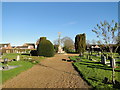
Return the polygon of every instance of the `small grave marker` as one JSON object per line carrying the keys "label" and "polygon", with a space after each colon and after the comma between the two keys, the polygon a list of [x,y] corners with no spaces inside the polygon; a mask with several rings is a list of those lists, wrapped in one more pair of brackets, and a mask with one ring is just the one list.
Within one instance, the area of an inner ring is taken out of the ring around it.
{"label": "small grave marker", "polygon": [[20,56],[18,55],[17,54],[17,59],[15,60],[19,61],[20,60]]}
{"label": "small grave marker", "polygon": [[101,55],[101,63],[106,64],[106,57],[103,55]]}
{"label": "small grave marker", "polygon": [[5,58],[4,60],[4,64],[7,64],[8,62],[8,58]]}
{"label": "small grave marker", "polygon": [[110,62],[110,64],[111,68],[115,68],[116,65],[115,60],[115,59],[109,56]]}

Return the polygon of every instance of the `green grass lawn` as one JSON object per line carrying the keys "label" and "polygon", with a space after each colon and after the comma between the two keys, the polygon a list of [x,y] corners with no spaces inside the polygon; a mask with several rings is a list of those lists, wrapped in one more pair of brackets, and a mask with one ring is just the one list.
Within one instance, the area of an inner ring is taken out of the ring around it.
{"label": "green grass lawn", "polygon": [[[20,61],[16,61],[8,62],[8,65],[15,66],[13,65],[17,66],[18,64],[19,67],[5,71],[0,71],[2,74],[2,80],[1,79],[0,81],[2,81],[2,84],[3,83],[12,78],[16,76],[22,72],[28,70],[26,69],[30,69],[33,65],[39,63],[43,58],[44,60],[44,57],[30,56],[26,54],[22,55],[23,54],[12,53],[8,53],[10,54],[3,54],[5,55],[1,58],[5,59],[3,58],[8,58],[9,60],[16,59],[17,55],[20,55]],[[34,59],[35,63],[32,62]],[[2,64],[3,66],[6,64]],[[32,59],[27,59],[30,58]]]}
{"label": "green grass lawn", "polygon": [[4,54],[2,57],[4,60],[4,58],[8,58],[9,60],[16,59],[17,59],[17,55],[20,55],[20,59],[24,59],[31,58],[35,60],[40,60],[46,58],[41,56],[40,57],[34,56],[29,56],[29,54],[25,54],[13,53],[7,53],[9,54],[5,53]]}
{"label": "green grass lawn", "polygon": [[[120,88],[118,85],[118,84],[113,86],[112,84],[108,84],[108,83],[106,84],[103,82],[105,77],[107,77],[111,83],[112,80],[112,76],[111,78],[112,72],[112,68],[109,67],[109,66],[101,64],[100,61],[100,57],[98,56],[99,57],[95,56],[92,56],[92,60],[93,58],[98,61],[93,61],[86,59],[86,55],[85,57],[74,56],[72,57],[68,57],[72,60],[78,61],[73,63],[73,64],[77,69],[86,81],[91,85],[92,85],[92,87],[97,89],[98,88]],[[115,69],[116,70],[115,73],[115,81],[116,79],[119,83],[120,81],[120,77],[119,79],[120,75],[120,67]],[[117,64],[117,66],[120,66],[120,64]],[[80,61],[77,60],[79,59]],[[120,61],[119,59],[118,61]]]}
{"label": "green grass lawn", "polygon": [[14,61],[10,63],[7,64],[12,65],[21,65],[18,67],[10,70],[4,71],[2,71],[2,83],[3,83],[7,80],[12,78],[22,72],[32,67],[34,64],[30,63],[32,62],[22,61]]}

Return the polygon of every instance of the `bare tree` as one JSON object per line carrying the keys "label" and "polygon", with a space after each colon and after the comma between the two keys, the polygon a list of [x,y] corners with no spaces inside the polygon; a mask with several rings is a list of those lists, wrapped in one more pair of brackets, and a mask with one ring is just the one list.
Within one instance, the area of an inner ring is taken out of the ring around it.
{"label": "bare tree", "polygon": [[63,45],[65,48],[70,50],[74,49],[74,44],[73,40],[69,37],[65,37],[61,39],[61,41]]}
{"label": "bare tree", "polygon": [[53,41],[54,45],[59,45],[59,39],[57,39]]}
{"label": "bare tree", "polygon": [[108,21],[100,22],[100,26],[98,23],[96,28],[95,26],[94,29],[95,30],[91,30],[95,33],[96,33],[96,34],[99,39],[104,41],[104,45],[107,47],[108,45],[111,55],[113,55],[113,54],[112,50],[113,52],[112,44],[115,44],[115,39],[118,34],[115,34],[118,32],[116,32],[118,29],[118,24],[114,22],[114,21],[113,19],[111,23],[106,22]]}
{"label": "bare tree", "polygon": [[96,40],[92,39],[91,43],[94,45],[98,44],[97,43],[97,41]]}
{"label": "bare tree", "polygon": [[90,40],[86,40],[87,49],[88,48],[90,47]]}
{"label": "bare tree", "polygon": [[[97,36],[99,39],[104,41],[104,45],[109,48],[109,50],[111,54],[112,58],[114,58],[113,51],[113,44],[115,44],[115,38],[118,34],[117,30],[118,32],[118,23],[114,22],[114,21],[113,19],[111,23],[106,22],[108,21],[100,22],[100,24],[97,24],[97,27],[94,27],[94,30],[92,30]],[[114,84],[115,82],[115,77],[114,79],[115,74],[114,71],[114,67],[112,67],[112,80]]]}

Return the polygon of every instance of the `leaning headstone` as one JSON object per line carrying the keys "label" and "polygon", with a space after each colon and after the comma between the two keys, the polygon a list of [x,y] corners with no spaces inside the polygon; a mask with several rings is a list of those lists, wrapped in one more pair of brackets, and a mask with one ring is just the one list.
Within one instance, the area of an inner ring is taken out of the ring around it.
{"label": "leaning headstone", "polygon": [[101,55],[101,62],[102,64],[106,64],[106,57],[103,55]]}
{"label": "leaning headstone", "polygon": [[15,60],[19,61],[20,60],[20,56],[18,55],[17,54],[17,59]]}

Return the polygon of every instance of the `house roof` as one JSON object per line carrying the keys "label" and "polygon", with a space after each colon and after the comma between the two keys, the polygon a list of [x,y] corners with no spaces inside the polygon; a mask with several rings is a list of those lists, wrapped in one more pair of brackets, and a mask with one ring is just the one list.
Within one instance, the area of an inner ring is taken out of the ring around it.
{"label": "house roof", "polygon": [[10,43],[0,43],[0,45],[10,45]]}
{"label": "house roof", "polygon": [[15,48],[28,48],[28,46],[18,46]]}
{"label": "house roof", "polygon": [[35,43],[24,43],[25,46],[25,44],[28,45],[35,45]]}

